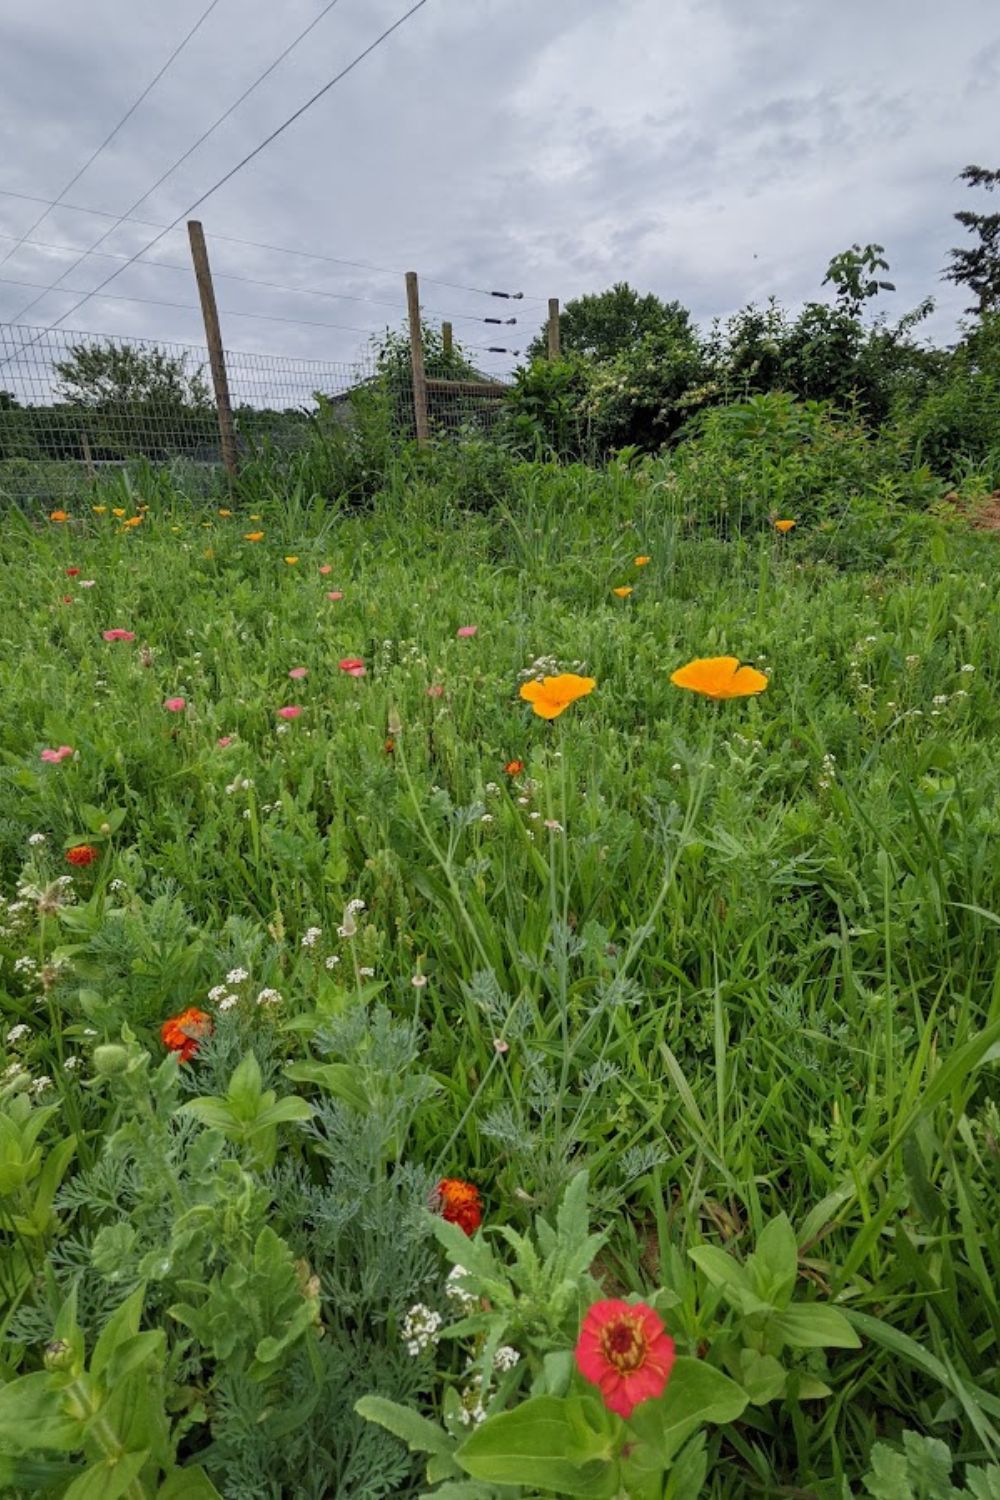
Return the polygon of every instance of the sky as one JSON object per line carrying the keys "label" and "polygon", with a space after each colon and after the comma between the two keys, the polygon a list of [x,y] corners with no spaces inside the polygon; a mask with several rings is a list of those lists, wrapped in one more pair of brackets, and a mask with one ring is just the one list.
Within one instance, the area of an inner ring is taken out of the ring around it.
{"label": "sky", "polygon": [[[829,258],[854,242],[884,244],[896,289],[877,305],[895,319],[931,293],[938,305],[921,332],[943,344],[953,339],[968,295],[939,279],[949,247],[964,239],[953,212],[991,202],[955,179],[967,162],[1000,167],[1000,13],[994,0],[952,0],[948,6],[891,0],[430,0],[283,134],[201,204],[227,350],[347,364],[362,357],[370,335],[405,319],[404,271],[417,270],[428,319],[448,318],[480,369],[509,372],[517,356],[486,354],[483,345],[522,351],[545,317],[545,298],[567,299],[623,281],[685,304],[702,325],[773,295],[792,308],[817,297]],[[330,2],[323,0],[216,0],[206,19],[106,149],[66,194],[64,190],[196,23],[210,0],[3,0],[0,15],[0,235],[0,321],[196,344],[204,338],[184,224],[190,206],[409,7],[413,0],[339,0],[245,102],[157,187],[160,178]],[[281,369],[261,364],[255,379],[281,384]],[[526,294],[516,302],[481,295],[494,289]],[[516,327],[484,325],[483,317],[518,317]],[[118,268],[106,291],[73,306]],[[66,197],[34,228],[44,202]]]}

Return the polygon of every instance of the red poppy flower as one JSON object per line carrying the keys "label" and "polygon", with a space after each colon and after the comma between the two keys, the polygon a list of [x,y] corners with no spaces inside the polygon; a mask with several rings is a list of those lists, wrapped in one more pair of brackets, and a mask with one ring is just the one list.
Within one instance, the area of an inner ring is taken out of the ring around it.
{"label": "red poppy flower", "polygon": [[181,1063],[189,1061],[197,1052],[199,1041],[203,1038],[210,1035],[213,1029],[211,1017],[206,1013],[195,1007],[191,1007],[164,1022],[160,1031],[161,1039],[168,1050],[178,1053]]}
{"label": "red poppy flower", "polygon": [[65,856],[67,861],[75,866],[83,867],[88,866],[99,858],[99,850],[90,844],[82,844],[68,849]]}
{"label": "red poppy flower", "polygon": [[482,1220],[481,1198],[478,1190],[473,1184],[457,1179],[442,1179],[436,1187],[436,1209],[446,1221],[457,1224],[470,1237],[479,1226]]}
{"label": "red poppy flower", "polygon": [[524,769],[524,764],[522,760],[514,759],[505,764],[505,770],[508,775],[515,776],[521,774]]}
{"label": "red poppy flower", "polygon": [[636,1405],[662,1393],[669,1379],[675,1356],[675,1346],[655,1311],[643,1302],[632,1304],[610,1298],[593,1304],[586,1314],[575,1350],[576,1363],[583,1377],[599,1387],[605,1406],[627,1420]]}
{"label": "red poppy flower", "polygon": [[362,659],[353,657],[347,657],[342,659],[338,663],[340,670],[354,677],[362,677],[366,675],[366,669]]}
{"label": "red poppy flower", "polygon": [[67,577],[75,577],[79,575],[80,571],[79,567],[68,567],[65,571]]}

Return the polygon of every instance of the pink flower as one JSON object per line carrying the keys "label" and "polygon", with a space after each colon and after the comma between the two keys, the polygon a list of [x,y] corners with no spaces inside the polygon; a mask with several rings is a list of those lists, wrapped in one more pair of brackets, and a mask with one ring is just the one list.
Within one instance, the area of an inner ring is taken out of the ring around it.
{"label": "pink flower", "polygon": [[331,591],[326,594],[327,599],[333,602],[337,602],[343,599],[344,596],[342,591]]}
{"label": "pink flower", "polygon": [[186,701],[183,697],[177,696],[169,698],[164,701],[164,706],[168,711],[176,713],[182,712],[186,706]]}
{"label": "pink flower", "polygon": [[456,633],[458,638],[467,638],[474,637],[477,633],[478,627],[475,625],[469,625],[458,628]]}
{"label": "pink flower", "polygon": [[428,697],[435,699],[441,698],[445,690],[443,684],[435,683],[428,686],[426,692]]}
{"label": "pink flower", "polygon": [[218,738],[216,743],[218,748],[226,749],[233,743],[233,737],[226,735]]}
{"label": "pink flower", "polygon": [[297,718],[302,714],[303,710],[301,706],[295,705],[289,705],[277,709],[277,716],[284,720],[292,720]]}
{"label": "pink flower", "polygon": [[340,670],[356,678],[360,678],[366,676],[366,669],[362,660],[359,658],[348,657],[340,660],[339,665]]}
{"label": "pink flower", "polygon": [[115,642],[119,641],[130,642],[135,640],[135,633],[127,630],[115,628],[102,632],[104,641]]}
{"label": "pink flower", "polygon": [[326,576],[332,573],[332,565],[328,564],[323,564],[319,566],[319,573],[324,576]]}
{"label": "pink flower", "polygon": [[94,586],[97,581],[93,579],[88,580],[81,580],[80,585],[78,585],[82,588],[89,588]]}
{"label": "pink flower", "polygon": [[308,674],[308,668],[303,666],[299,666],[293,668],[288,671],[289,678],[295,680],[300,680],[305,678]]}
{"label": "pink flower", "polygon": [[40,757],[43,762],[51,764],[58,764],[74,753],[73,747],[63,745],[55,749],[51,749],[47,748],[42,750]]}

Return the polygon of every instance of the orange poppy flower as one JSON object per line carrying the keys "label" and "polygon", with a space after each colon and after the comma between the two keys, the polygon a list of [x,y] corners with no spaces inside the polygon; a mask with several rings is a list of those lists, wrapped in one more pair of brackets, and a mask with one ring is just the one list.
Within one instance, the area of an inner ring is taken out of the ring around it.
{"label": "orange poppy flower", "polygon": [[69,520],[69,513],[63,510],[58,509],[51,512],[49,518],[51,522],[58,523],[63,523]]}
{"label": "orange poppy flower", "polygon": [[784,534],[788,532],[796,526],[796,521],[793,519],[779,519],[774,522],[775,528],[778,532]]}
{"label": "orange poppy flower", "polygon": [[768,687],[768,677],[750,666],[740,666],[738,658],[729,655],[706,659],[696,659],[673,673],[670,680],[673,684],[718,701],[757,694]]}
{"label": "orange poppy flower", "polygon": [[180,1062],[186,1062],[197,1053],[199,1041],[203,1038],[210,1035],[213,1029],[211,1017],[206,1013],[195,1007],[190,1007],[163,1023],[160,1033],[161,1039],[169,1051],[178,1053]]}
{"label": "orange poppy flower", "polygon": [[647,565],[651,561],[651,557],[647,555],[642,555],[634,557],[634,565],[637,567],[642,567]]}
{"label": "orange poppy flower", "polygon": [[264,531],[255,531],[250,533],[245,534],[245,539],[251,542],[258,542],[262,540],[264,536]]}
{"label": "orange poppy flower", "polygon": [[143,515],[136,515],[126,520],[123,524],[123,529],[136,527],[143,522]]}
{"label": "orange poppy flower", "polygon": [[635,590],[630,586],[620,586],[614,588],[612,591],[618,598],[626,598]]}
{"label": "orange poppy flower", "polygon": [[482,1219],[481,1198],[476,1185],[457,1179],[442,1179],[437,1186],[435,1194],[437,1210],[446,1221],[455,1223],[470,1237],[480,1225]]}
{"label": "orange poppy flower", "polygon": [[524,762],[518,759],[513,759],[505,764],[505,771],[508,775],[515,776],[520,774],[524,769]]}
{"label": "orange poppy flower", "polygon": [[120,518],[125,516],[126,512],[125,508],[117,507],[112,509],[112,513],[115,517]]}
{"label": "orange poppy flower", "polygon": [[541,681],[533,680],[522,684],[519,697],[530,703],[538,716],[551,720],[559,716],[571,703],[593,691],[596,685],[595,679],[571,673],[565,673],[554,677],[546,676]]}

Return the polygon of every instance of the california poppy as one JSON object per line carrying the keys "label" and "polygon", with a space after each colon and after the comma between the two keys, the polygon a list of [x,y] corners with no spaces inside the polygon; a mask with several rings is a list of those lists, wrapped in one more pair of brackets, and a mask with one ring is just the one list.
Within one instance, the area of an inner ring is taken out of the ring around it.
{"label": "california poppy", "polygon": [[160,1031],[161,1039],[169,1051],[179,1054],[179,1060],[183,1063],[188,1061],[197,1053],[199,1040],[211,1034],[213,1028],[211,1018],[208,1014],[195,1007],[190,1007],[164,1022]]}
{"label": "california poppy", "polygon": [[258,542],[262,540],[265,534],[263,531],[256,531],[245,534],[245,539],[251,542]]}
{"label": "california poppy", "polygon": [[63,510],[58,509],[51,512],[49,518],[51,522],[58,523],[63,523],[69,520],[69,513]]}
{"label": "california poppy", "polygon": [[103,505],[92,505],[92,510],[95,514],[102,515],[107,512],[107,506],[102,504]]}
{"label": "california poppy", "polygon": [[285,564],[294,565],[298,563],[299,559],[297,555],[289,555],[284,557]]}
{"label": "california poppy", "polygon": [[228,518],[232,516],[232,511],[227,508],[220,508],[218,511],[218,515],[223,518]]}
{"label": "california poppy", "polygon": [[575,1350],[576,1364],[584,1378],[598,1387],[606,1407],[626,1420],[638,1404],[661,1394],[667,1385],[675,1358],[675,1346],[657,1313],[645,1303],[630,1304],[614,1298],[594,1303],[586,1314]]}
{"label": "california poppy", "polygon": [[717,701],[759,694],[768,687],[768,677],[750,666],[740,666],[738,658],[729,655],[705,659],[696,659],[673,673],[670,680],[676,686],[690,690]]}
{"label": "california poppy", "polygon": [[796,521],[792,519],[779,519],[774,522],[775,528],[778,532],[784,534],[788,532],[796,526]]}
{"label": "california poppy", "polygon": [[125,508],[120,507],[112,508],[112,513],[115,517],[120,518],[124,517],[126,514]]}
{"label": "california poppy", "polygon": [[458,1224],[467,1236],[471,1236],[479,1226],[482,1219],[481,1200],[479,1192],[475,1185],[459,1179],[442,1179],[437,1185],[435,1196],[437,1210],[446,1221]]}
{"label": "california poppy", "polygon": [[93,845],[82,844],[68,849],[65,856],[67,861],[77,867],[87,867],[99,858],[99,851]]}
{"label": "california poppy", "polygon": [[634,565],[637,567],[642,567],[646,565],[651,561],[651,557],[647,555],[639,555],[634,558]]}
{"label": "california poppy", "polygon": [[593,691],[596,685],[595,679],[571,673],[566,673],[556,676],[546,676],[540,681],[534,680],[521,684],[520,697],[531,704],[536,714],[548,720],[558,717],[571,703]]}
{"label": "california poppy", "polygon": [[612,591],[618,598],[626,598],[634,591],[632,586],[617,586]]}

